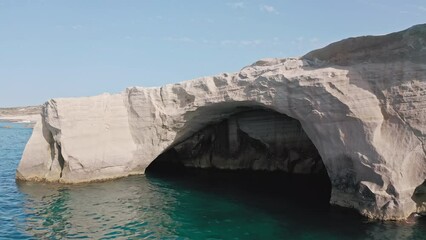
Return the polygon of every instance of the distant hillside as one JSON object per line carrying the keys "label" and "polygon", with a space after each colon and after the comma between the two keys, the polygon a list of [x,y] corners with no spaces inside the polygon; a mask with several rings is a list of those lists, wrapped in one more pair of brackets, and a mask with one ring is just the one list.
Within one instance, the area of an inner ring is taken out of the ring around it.
{"label": "distant hillside", "polygon": [[21,107],[5,108],[0,108],[0,117],[18,116],[33,115],[39,114],[41,111],[42,106],[29,106],[25,107]]}

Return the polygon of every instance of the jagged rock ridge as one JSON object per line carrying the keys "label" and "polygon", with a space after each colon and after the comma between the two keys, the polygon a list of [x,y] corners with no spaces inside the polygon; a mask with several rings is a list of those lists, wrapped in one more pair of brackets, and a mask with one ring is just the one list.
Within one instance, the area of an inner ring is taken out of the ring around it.
{"label": "jagged rock ridge", "polygon": [[424,203],[413,197],[415,191],[426,179],[426,41],[426,25],[419,25],[401,32],[379,37],[366,37],[344,40],[308,54],[301,58],[265,59],[244,68],[238,73],[217,75],[156,88],[133,87],[120,94],[106,94],[89,98],[59,99],[50,100],[43,107],[42,120],[36,126],[17,170],[17,178],[23,180],[38,180],[70,183],[99,180],[127,176],[133,174],[143,174],[148,165],[160,154],[189,138],[212,123],[217,123],[235,114],[241,108],[262,108],[282,114],[299,121],[304,131],[315,146],[325,166],[332,185],[331,203],[356,209],[365,216],[383,219],[404,219],[414,212],[424,211]]}

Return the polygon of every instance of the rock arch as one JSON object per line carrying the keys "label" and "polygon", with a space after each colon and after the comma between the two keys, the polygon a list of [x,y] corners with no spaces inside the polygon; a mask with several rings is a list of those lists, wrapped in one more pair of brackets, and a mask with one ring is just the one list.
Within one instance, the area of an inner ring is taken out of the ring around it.
{"label": "rock arch", "polygon": [[[207,114],[216,120],[209,119],[209,124],[194,132],[193,127],[183,128],[179,138],[171,145],[162,152],[161,156],[171,151],[177,154],[181,164],[187,167],[202,168],[261,170],[272,171],[283,171],[289,173],[296,173],[305,174],[318,173],[322,171],[326,174],[326,169],[316,148],[306,134],[298,121],[285,115],[258,106],[244,107],[230,107],[228,112],[219,111],[221,118],[213,116],[216,114]],[[149,166],[161,163],[169,159],[158,157]],[[190,120],[187,125],[192,125]]]}
{"label": "rock arch", "polygon": [[[159,155],[146,169],[146,174],[150,175],[168,177],[173,176],[187,178],[191,176],[200,176],[190,180],[200,181],[209,176],[208,184],[232,176],[231,182],[239,182],[246,185],[250,185],[250,191],[261,191],[267,189],[268,192],[293,198],[311,205],[321,205],[328,204],[330,199],[331,185],[326,169],[317,150],[304,131],[299,121],[261,106],[252,105],[245,103],[239,105],[235,103],[227,106],[219,104],[199,110],[207,116],[209,124],[194,132],[192,127],[194,119],[187,122],[188,129],[183,128],[179,138]],[[311,196],[316,196],[313,202]]]}
{"label": "rock arch", "polygon": [[[298,120],[309,138],[316,147],[326,167],[332,184],[331,203],[356,209],[365,216],[383,219],[403,219],[418,210],[412,198],[414,191],[426,178],[426,113],[424,105],[426,101],[426,77],[424,37],[425,25],[419,25],[405,31],[384,36],[350,39],[307,54],[304,58],[272,59],[261,60],[233,74],[223,74],[155,88],[133,87],[120,94],[106,94],[95,97],[51,100],[44,105],[42,119],[36,126],[18,167],[17,178],[23,180],[40,180],[70,183],[109,179],[143,173],[148,165],[167,148],[176,144],[217,119],[222,119],[227,106],[263,107]],[[62,174],[52,174],[52,146],[60,146],[61,158],[54,159],[62,169]],[[45,138],[51,134],[54,142]],[[212,111],[217,107],[221,110],[216,113]]]}

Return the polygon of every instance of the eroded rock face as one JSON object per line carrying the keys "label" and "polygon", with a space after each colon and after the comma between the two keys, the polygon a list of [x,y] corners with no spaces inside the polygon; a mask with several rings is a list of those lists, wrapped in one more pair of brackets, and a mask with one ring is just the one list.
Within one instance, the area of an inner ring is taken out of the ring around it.
{"label": "eroded rock face", "polygon": [[244,68],[238,73],[218,75],[155,88],[132,87],[120,94],[107,95],[85,98],[51,100],[44,105],[41,121],[37,125],[27,146],[17,172],[17,179],[55,181],[71,183],[106,179],[136,174],[143,174],[147,166],[162,152],[181,143],[209,125],[220,122],[232,116],[242,108],[262,108],[286,115],[299,121],[306,134],[315,146],[326,168],[332,184],[331,203],[357,209],[365,216],[383,219],[402,219],[417,211],[419,205],[412,198],[416,188],[426,180],[426,66],[426,25],[419,25],[402,32],[385,36],[349,39],[312,52],[301,58],[275,59],[262,60]]}

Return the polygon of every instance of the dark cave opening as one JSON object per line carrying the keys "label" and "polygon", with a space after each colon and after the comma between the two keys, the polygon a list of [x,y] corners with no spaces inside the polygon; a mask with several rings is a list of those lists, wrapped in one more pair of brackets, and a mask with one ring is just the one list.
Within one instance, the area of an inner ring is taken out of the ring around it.
{"label": "dark cave opening", "polygon": [[238,194],[249,193],[278,197],[304,204],[328,206],[331,192],[331,184],[326,169],[316,148],[304,131],[299,121],[283,114],[268,110],[260,109],[250,109],[229,116],[221,121],[207,126],[181,142],[176,144],[157,157],[146,169],[146,177],[158,177],[178,181],[196,182],[205,186],[205,190],[220,188],[238,192]]}
{"label": "dark cave opening", "polygon": [[423,183],[416,188],[412,197],[412,199],[416,202],[419,213],[423,218],[423,220],[426,220],[426,179]]}

